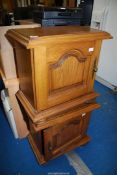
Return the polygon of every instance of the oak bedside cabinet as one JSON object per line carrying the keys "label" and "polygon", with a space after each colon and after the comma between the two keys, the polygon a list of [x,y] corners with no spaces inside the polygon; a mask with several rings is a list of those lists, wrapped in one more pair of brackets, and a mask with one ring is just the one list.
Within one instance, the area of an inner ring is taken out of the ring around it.
{"label": "oak bedside cabinet", "polygon": [[95,109],[99,108],[100,106],[95,100],[98,95],[93,89],[95,76],[97,69],[98,60],[101,47],[102,40],[112,38],[109,33],[89,28],[90,27],[68,26],[61,26],[57,27],[20,29],[9,30],[6,35],[6,36],[14,48],[14,52],[18,77],[19,79],[20,89],[16,95],[30,131],[30,135],[28,137],[29,141],[38,160],[42,164],[57,156],[73,149],[78,146],[85,144],[90,140],[90,137],[86,134],[91,113]]}

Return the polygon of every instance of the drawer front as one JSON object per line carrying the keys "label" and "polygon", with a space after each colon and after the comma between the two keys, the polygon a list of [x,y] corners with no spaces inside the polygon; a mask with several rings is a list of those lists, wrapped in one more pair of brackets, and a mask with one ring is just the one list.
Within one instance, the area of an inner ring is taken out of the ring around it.
{"label": "drawer front", "polygon": [[69,109],[70,110],[64,111],[61,113],[57,115],[48,116],[44,117],[43,114],[41,118],[39,118],[39,119],[36,123],[32,123],[32,125],[35,131],[36,132],[40,130],[54,126],[58,124],[62,124],[63,122],[67,122],[68,120],[73,119],[79,116],[81,116],[85,113],[88,113],[94,110],[99,108],[100,106],[101,105],[95,102],[90,102],[89,100],[89,104],[84,103],[84,104],[77,106],[74,107]]}
{"label": "drawer front", "polygon": [[[37,104],[37,110],[41,109],[45,109],[62,103],[88,93],[91,81],[93,81],[92,76],[93,65],[94,59],[95,59],[93,55],[94,51],[89,52],[92,47],[92,51],[93,50],[95,46],[95,42],[91,42],[71,43],[70,42],[66,44],[65,43],[60,45],[49,46],[46,48],[41,47],[34,51],[36,53],[33,55],[38,55],[38,61],[34,63],[36,67],[35,70],[36,75],[35,77],[37,97],[36,96]],[[45,52],[46,50],[46,54],[42,54]],[[39,55],[40,52],[40,57]]]}
{"label": "drawer front", "polygon": [[90,114],[91,113],[83,113],[83,114],[74,119],[68,120],[68,121],[63,123],[49,128],[44,130],[44,143],[45,143],[44,147],[45,159],[47,160],[52,158],[53,157],[57,156],[59,154],[64,153],[67,148],[71,146],[72,147],[74,143],[74,142],[79,141],[86,135],[86,132],[88,125]]}

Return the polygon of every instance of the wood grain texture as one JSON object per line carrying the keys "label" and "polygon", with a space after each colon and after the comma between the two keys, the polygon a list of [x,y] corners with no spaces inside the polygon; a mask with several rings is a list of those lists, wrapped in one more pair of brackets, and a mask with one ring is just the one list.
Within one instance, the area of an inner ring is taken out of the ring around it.
{"label": "wood grain texture", "polygon": [[93,104],[91,104],[87,106],[86,106],[83,107],[83,105],[81,109],[81,107],[76,109],[77,110],[72,110],[71,112],[69,111],[60,115],[54,116],[50,118],[50,117],[46,119],[45,120],[45,121],[38,122],[38,123],[33,125],[34,124],[32,124],[34,128],[36,132],[37,131],[48,127],[54,126],[55,124],[59,124],[68,120],[69,119],[71,119],[77,117],[77,116],[82,114],[85,113],[90,112],[94,110],[99,108],[100,106],[99,104],[95,103]]}
{"label": "wood grain texture", "polygon": [[31,137],[31,133],[28,137],[29,142],[32,148],[39,163],[42,164],[46,163],[45,158],[44,160],[44,155],[41,154],[39,149],[37,145],[36,145],[34,140],[32,136]]}
{"label": "wood grain texture", "polygon": [[[17,48],[18,49],[14,49],[15,55],[16,64],[18,79],[19,77],[19,84],[20,88],[27,98],[31,103],[34,107],[35,105],[34,97],[33,82],[33,66],[32,62],[33,56],[33,50],[28,50],[23,47],[17,43],[15,43],[15,44]],[[30,88],[27,88],[28,87]]]}
{"label": "wood grain texture", "polygon": [[[90,57],[84,57],[84,55],[82,55],[82,57],[78,59],[77,58],[72,56],[68,56],[66,60],[60,66],[56,68],[56,67],[51,69],[49,75],[50,87],[48,99],[48,107],[53,106],[69,100],[87,93],[87,86],[89,85],[87,81],[88,77],[88,73],[90,60]],[[83,62],[78,60],[82,58]],[[77,57],[81,57],[77,54]],[[69,55],[69,52],[68,53]]]}
{"label": "wood grain texture", "polygon": [[[97,109],[101,106],[99,104],[95,102],[94,97],[92,100],[90,97],[90,100],[87,100],[83,103],[84,102],[73,105],[73,102],[71,108],[70,106],[71,104],[67,104],[65,103],[62,110],[61,109],[62,106],[57,106],[57,108],[53,108],[48,110],[44,113],[45,112],[41,113],[40,112],[40,117],[39,114],[39,113],[33,112],[35,111],[31,109],[30,114],[28,108],[26,108],[26,105],[22,103],[21,99],[20,101],[21,103],[25,109],[26,113],[27,113],[27,117],[32,118],[33,118],[33,121],[32,126],[35,131],[39,131],[46,128],[62,123],[68,120],[76,117],[85,113],[91,112],[92,110]],[[18,95],[17,94],[18,99],[20,99]],[[35,121],[34,119],[35,116]]]}
{"label": "wood grain texture", "polygon": [[[58,156],[62,155],[64,153],[69,152],[69,151],[74,149],[75,148],[83,145],[89,142],[90,141],[90,137],[86,135],[79,141],[79,138],[78,140],[74,140],[74,142],[70,144],[66,147],[65,146],[65,150],[63,147],[63,151],[60,152],[56,155],[55,155],[49,159],[50,160],[56,158]],[[28,139],[32,148],[34,152],[36,157],[39,164],[43,164],[48,163],[46,162],[49,160],[45,160],[45,158],[43,154],[42,156],[36,144],[35,143],[33,138],[31,134],[30,136],[29,134]]]}
{"label": "wood grain texture", "polygon": [[22,111],[23,111],[25,116],[28,120],[30,133],[29,140],[39,162],[43,163],[76,147],[86,143],[90,140],[86,134],[88,127],[92,110],[99,109],[100,105],[95,100],[98,95],[93,89],[96,67],[98,63],[100,49],[102,40],[111,38],[110,33],[92,29],[88,27],[69,26],[67,27],[59,27],[39,28],[24,30],[21,29],[8,31],[6,35],[12,44],[15,50],[17,67],[20,85],[20,89],[16,95],[20,103]]}
{"label": "wood grain texture", "polygon": [[[94,76],[92,79],[92,75],[94,71],[93,64],[94,66],[94,61],[98,59],[98,46],[97,42],[104,39],[112,37],[106,32],[96,30],[86,27],[77,27],[69,26],[67,27],[43,28],[39,28],[24,30],[26,29],[12,30],[8,31],[6,35],[15,48],[17,68],[20,82],[20,88],[24,94],[28,99],[33,106],[37,111],[44,110],[56,105],[60,104],[75,98],[84,94],[87,94],[93,90]],[[26,43],[33,45],[30,47],[26,46]],[[19,44],[22,49],[19,49]],[[32,47],[34,49],[28,49]],[[56,41],[54,40],[56,36]],[[47,42],[49,38],[49,43]],[[61,39],[64,38],[64,41]],[[92,48],[92,51],[89,49]],[[89,39],[92,38],[92,40]]]}
{"label": "wood grain texture", "polygon": [[36,108],[34,109],[43,109],[47,108],[47,104],[48,88],[48,82],[47,84],[48,76],[48,67],[46,59],[46,47],[38,47],[34,49],[34,67],[35,81],[36,101]]}
{"label": "wood grain texture", "polygon": [[16,29],[11,31],[11,30],[8,31],[6,35],[7,36],[11,37],[15,40],[19,41],[20,43],[28,48],[33,48],[37,46],[38,47],[41,43],[41,45],[45,44],[47,45],[59,43],[63,43],[71,41],[71,42],[84,41],[90,41],[106,39],[112,38],[112,36],[107,32],[102,31],[90,28],[90,27],[72,26],[59,26],[55,27],[47,27],[35,28],[33,29],[29,28],[26,30],[22,29],[16,30]]}
{"label": "wood grain texture", "polygon": [[[83,55],[80,51],[76,50],[70,50],[70,51],[63,55],[59,58],[58,62],[50,66],[51,72],[51,89],[53,90],[67,86],[78,83],[83,83],[83,80],[82,80],[84,69],[83,71],[82,65],[85,62],[87,58],[84,56]],[[79,63],[83,63],[81,64]]]}
{"label": "wood grain texture", "polygon": [[16,70],[15,62],[14,57],[13,49],[11,45],[5,36],[6,32],[10,29],[22,28],[26,28],[30,27],[30,28],[34,27],[38,27],[41,25],[37,24],[32,24],[30,25],[22,25],[6,26],[1,26],[0,29],[0,41],[1,49],[0,47],[1,58],[2,68],[2,72],[4,72],[4,75],[6,79],[10,79],[15,78],[17,77]]}
{"label": "wood grain texture", "polygon": [[94,99],[100,95],[94,92],[91,93],[84,96],[79,97],[81,98],[76,98],[67,102],[61,104],[53,107],[46,110],[41,111],[39,112],[35,110],[24,95],[21,91],[18,91],[16,95],[18,99],[21,103],[23,106],[29,117],[33,122],[34,123],[44,122],[47,119],[45,118],[50,118],[52,116],[58,115],[63,113],[64,112],[80,105],[84,103],[91,103],[89,102],[93,100],[91,99]]}
{"label": "wood grain texture", "polygon": [[[82,137],[82,133],[86,130],[82,127],[84,127],[83,119],[82,115],[76,118],[72,119],[62,123],[63,124],[56,125],[52,127],[48,128],[44,130],[44,138],[46,143],[45,144],[45,150],[46,158],[47,160],[56,155],[64,150],[72,143],[77,140],[77,141],[81,139]],[[87,117],[88,114],[86,114],[85,116],[87,119],[88,115]]]}

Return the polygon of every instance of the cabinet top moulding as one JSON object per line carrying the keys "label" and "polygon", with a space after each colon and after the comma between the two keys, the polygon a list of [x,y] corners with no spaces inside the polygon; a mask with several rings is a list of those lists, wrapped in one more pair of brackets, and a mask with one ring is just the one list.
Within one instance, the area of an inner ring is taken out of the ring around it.
{"label": "cabinet top moulding", "polygon": [[91,27],[81,26],[56,26],[58,27],[53,27],[29,28],[27,30],[25,29],[16,29],[8,30],[7,34],[6,32],[6,37],[10,38],[11,37],[23,45],[27,48],[33,48],[40,45],[52,44],[64,42],[64,43],[69,41],[73,42],[77,41],[85,41],[85,40],[89,41],[96,40],[110,39],[113,37],[107,32],[98,30],[90,28]]}

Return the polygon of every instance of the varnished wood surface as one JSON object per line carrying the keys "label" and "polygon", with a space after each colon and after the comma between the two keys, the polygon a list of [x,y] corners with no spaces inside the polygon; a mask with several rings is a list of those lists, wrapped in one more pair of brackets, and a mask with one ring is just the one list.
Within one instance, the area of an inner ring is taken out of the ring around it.
{"label": "varnished wood surface", "polygon": [[[62,44],[65,50],[61,49],[61,45],[61,44],[52,46],[46,48],[42,47],[35,48],[34,51],[34,69],[35,77],[34,75],[35,81],[35,88],[36,94],[35,92],[36,98],[36,108],[34,109],[38,110],[40,109],[42,110],[59,104],[82,95],[88,93],[88,87],[91,83],[87,80],[92,81],[88,77],[92,75],[93,67],[90,70],[89,67],[92,61],[93,63],[94,57],[87,56],[88,53],[83,50],[78,43],[71,43],[73,44],[69,46],[71,47],[66,48],[67,45]],[[90,43],[86,44],[84,42],[80,44],[86,46],[87,50],[90,47]],[[57,48],[60,48],[60,50],[57,50]],[[52,54],[51,53],[51,49],[52,51],[53,49]],[[92,43],[91,43],[92,46],[94,44]],[[48,56],[51,54],[51,57]]]}
{"label": "varnished wood surface", "polygon": [[100,106],[99,104],[95,103],[91,104],[88,105],[83,107],[83,106],[74,110],[70,111],[67,112],[60,115],[56,115],[56,116],[49,117],[38,122],[33,125],[33,127],[35,131],[40,131],[38,130],[44,129],[48,127],[54,126],[55,124],[59,124],[68,120],[69,119],[71,119],[77,117],[77,116],[82,114],[85,113],[90,112],[94,110],[99,108]]}
{"label": "varnished wood surface", "polygon": [[[55,158],[55,157],[73,149],[74,148],[83,144],[85,144],[91,139],[85,134],[86,132],[90,116],[90,113],[87,113],[87,114],[79,116],[74,119],[73,118],[69,120],[69,119],[61,124],[54,125],[53,127],[50,127],[46,129],[42,130],[43,134],[37,141],[37,139],[39,136],[39,132],[35,132],[31,133],[28,137],[30,143],[36,156],[39,163],[41,164],[45,163],[49,160]],[[43,147],[43,151],[42,152],[40,147],[41,143],[44,143]],[[39,144],[39,139],[40,140],[40,146]],[[35,137],[34,135],[36,135],[36,139]],[[30,125],[32,125],[31,123]],[[72,129],[72,133],[71,131]]]}
{"label": "varnished wood surface", "polygon": [[6,35],[14,48],[20,87],[19,91],[16,95],[24,112],[25,117],[29,120],[30,135],[29,139],[35,153],[39,161],[43,163],[61,154],[89,141],[89,138],[86,134],[91,113],[94,109],[98,109],[100,105],[94,101],[98,94],[94,92],[93,88],[95,76],[95,71],[97,67],[102,40],[112,38],[110,34],[106,32],[93,29],[88,27],[70,26],[65,27],[53,27],[43,28],[27,29],[9,30]]}
{"label": "varnished wood surface", "polygon": [[[27,106],[25,102],[24,104],[23,101],[20,97],[21,94],[17,94],[17,96],[21,103],[27,114],[27,118],[31,119],[33,121],[32,126],[32,128],[36,131],[34,132],[39,131],[46,128],[59,124],[71,119],[73,119],[78,116],[83,114],[83,116],[85,112],[86,113],[90,112],[95,109],[97,109],[101,106],[99,104],[95,102],[94,97],[94,95],[92,96],[93,98],[85,97],[81,97],[83,98],[76,101],[65,103],[61,105],[55,107],[41,112],[40,110],[40,113],[33,110],[35,109],[32,108]],[[83,102],[84,98],[85,100],[83,104]]]}
{"label": "varnished wood surface", "polygon": [[[88,122],[90,117],[90,113],[88,113],[84,116],[82,116],[82,115],[74,119],[71,119],[58,125],[58,124],[52,127],[42,130],[43,134],[37,141],[37,139],[39,136],[39,132],[32,132],[28,137],[29,141],[38,160],[40,164],[46,163],[49,160],[55,158],[55,157],[73,149],[74,148],[83,144],[85,144],[91,139],[84,133],[86,133],[87,127]],[[43,148],[43,152],[40,147],[41,143],[44,143]],[[71,131],[72,129],[72,133]],[[40,143],[39,141],[40,139]]]}
{"label": "varnished wood surface", "polygon": [[28,135],[28,139],[30,144],[32,148],[39,163],[42,164],[46,163],[45,158],[44,160],[44,155],[41,154],[39,149],[35,143],[33,137],[30,135]]}
{"label": "varnished wood surface", "polygon": [[50,44],[54,42],[67,42],[70,38],[72,42],[73,41],[79,41],[88,39],[89,40],[104,39],[108,39],[113,37],[107,32],[102,31],[90,28],[90,27],[72,26],[58,26],[56,27],[45,27],[30,29],[32,28],[27,28],[26,30],[22,29],[13,30],[9,30],[6,35],[7,37],[11,37],[13,38],[28,48],[33,48],[39,44],[42,44],[46,42],[46,44]]}
{"label": "varnished wood surface", "polygon": [[34,100],[33,83],[33,79],[32,68],[33,70],[32,63],[32,50],[25,49],[25,48],[20,45],[21,44],[16,43],[17,50],[16,48],[15,51],[14,49],[16,62],[17,74],[19,78],[19,88],[23,90],[21,91],[26,95],[27,99],[33,104],[34,107]]}
{"label": "varnished wood surface", "polygon": [[106,34],[110,35],[109,34],[100,30],[97,30],[89,27],[73,26],[59,26],[57,27],[49,27],[33,28],[28,28],[27,30],[21,29],[14,29],[13,31],[17,33],[23,37],[30,39],[31,39],[31,36],[33,40],[33,36],[43,37],[48,36],[53,37],[51,36],[62,35],[71,35],[69,34],[74,35],[72,34],[76,35],[80,35],[81,38],[83,35],[87,35],[91,34],[95,36],[95,34],[97,38],[99,36],[97,35],[102,35]]}
{"label": "varnished wood surface", "polygon": [[50,116],[54,116],[59,115],[68,110],[70,110],[75,107],[84,103],[90,103],[90,100],[94,99],[99,96],[99,94],[94,92],[91,93],[84,96],[79,97],[81,98],[76,98],[73,100],[71,100],[69,101],[56,106],[48,109],[47,110],[39,111],[39,112],[34,109],[27,99],[20,90],[19,92],[18,90],[18,93],[16,95],[19,101],[20,101],[28,115],[33,122],[34,123],[44,122],[46,119],[52,117]]}
{"label": "varnished wood surface", "polygon": [[[70,26],[65,27],[54,27],[29,29],[25,29],[9,30],[6,35],[10,41],[14,48],[18,75],[20,84],[20,88],[29,101],[37,111],[44,110],[68,101],[75,98],[89,93],[93,91],[93,85],[95,76],[94,69],[97,64],[101,45],[101,40],[111,37],[109,33],[97,30],[92,29],[88,27]],[[24,47],[26,43],[33,46],[26,48]],[[41,42],[43,39],[43,45]],[[48,39],[45,37],[49,37]]]}
{"label": "varnished wood surface", "polygon": [[[72,150],[77,147],[81,146],[88,143],[90,141],[90,137],[86,135],[80,140],[78,139],[79,140],[74,140],[74,144],[73,142],[66,147],[64,148],[63,146],[63,150],[56,155],[54,155],[54,156],[50,158],[50,160],[57,157],[58,156],[59,156],[67,152]],[[35,143],[33,138],[31,134],[28,136],[28,139],[34,152],[36,157],[39,164],[43,164],[47,163],[48,160],[45,160],[45,159],[44,155],[41,154],[39,149],[38,148],[38,147]]]}
{"label": "varnished wood surface", "polygon": [[[98,51],[97,42],[77,42],[70,45],[62,43],[53,46],[45,47],[40,47],[30,50],[23,47],[19,44],[15,42],[16,52],[15,50],[16,56],[17,70],[19,76],[20,86],[21,90],[33,106],[37,111],[49,108],[64,102],[75,98],[84,94],[87,94],[93,91],[94,75],[95,75],[93,70],[94,68],[94,63],[98,58],[98,54],[97,56]],[[89,48],[93,48],[95,50],[89,53]],[[58,50],[57,48],[61,48]]]}
{"label": "varnished wood surface", "polygon": [[48,128],[43,131],[44,132],[45,148],[45,157],[47,160],[56,155],[62,152],[62,151],[64,152],[67,147],[72,144],[76,141],[80,140],[85,136],[84,133],[86,133],[87,126],[84,121],[88,119],[87,118],[89,119],[90,115],[90,113],[86,113],[86,114],[82,116],[83,115],[78,115],[77,117],[70,119],[67,120],[67,121],[60,124],[54,125],[56,126],[50,127]]}

